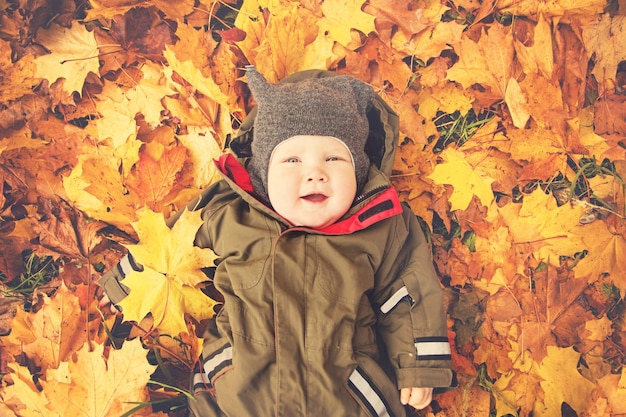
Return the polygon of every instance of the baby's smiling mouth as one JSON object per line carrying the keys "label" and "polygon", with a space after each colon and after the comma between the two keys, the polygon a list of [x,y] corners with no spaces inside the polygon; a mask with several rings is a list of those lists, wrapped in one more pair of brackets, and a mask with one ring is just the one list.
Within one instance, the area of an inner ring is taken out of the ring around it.
{"label": "baby's smiling mouth", "polygon": [[302,197],[305,200],[311,202],[317,203],[325,201],[328,197],[326,195],[317,193],[312,193],[314,194],[309,194]]}

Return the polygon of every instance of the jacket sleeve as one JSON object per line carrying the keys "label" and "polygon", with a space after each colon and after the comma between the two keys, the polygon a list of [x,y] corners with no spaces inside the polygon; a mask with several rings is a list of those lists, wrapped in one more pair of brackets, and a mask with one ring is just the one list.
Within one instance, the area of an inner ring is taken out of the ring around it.
{"label": "jacket sleeve", "polygon": [[374,307],[378,316],[378,332],[383,341],[392,366],[395,372],[399,388],[416,387],[451,387],[456,383],[451,364],[451,355],[447,332],[447,324],[443,301],[443,292],[434,268],[431,251],[415,216],[406,206],[402,215],[397,217],[396,241],[390,250],[377,274],[377,284],[374,290]]}

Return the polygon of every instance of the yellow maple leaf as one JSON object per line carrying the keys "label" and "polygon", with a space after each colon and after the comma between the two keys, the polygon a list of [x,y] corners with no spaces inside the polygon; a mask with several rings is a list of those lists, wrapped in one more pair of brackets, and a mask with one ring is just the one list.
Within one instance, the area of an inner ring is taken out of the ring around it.
{"label": "yellow maple leaf", "polygon": [[0,403],[2,403],[19,417],[39,417],[43,416],[50,417],[62,417],[59,413],[51,411],[47,406],[50,402],[46,395],[35,386],[32,375],[27,367],[21,366],[16,363],[10,363],[6,366],[13,371],[9,376],[14,384],[3,386],[0,392]]}
{"label": "yellow maple leaf", "polygon": [[164,333],[174,335],[188,331],[184,319],[185,312],[198,320],[210,318],[213,314],[214,301],[208,297],[196,286],[207,279],[200,268],[212,266],[215,258],[214,253],[207,249],[200,249],[193,244],[196,233],[202,223],[199,211],[185,211],[170,230],[167,226],[162,215],[146,209],[139,212],[139,220],[132,224],[141,240],[139,244],[126,246],[133,256],[144,268],[142,272],[133,271],[125,277],[124,284],[130,288],[130,294],[120,302],[125,319],[139,322],[151,312],[154,319],[154,326]]}
{"label": "yellow maple leaf", "polygon": [[219,172],[214,162],[223,152],[218,143],[214,138],[212,131],[206,127],[202,126],[189,126],[186,133],[176,136],[180,141],[188,150],[193,164],[191,176],[193,180],[193,186],[200,189],[204,188],[215,181],[219,176]]}
{"label": "yellow maple leaf", "polygon": [[97,75],[99,71],[98,48],[93,32],[88,31],[83,25],[75,23],[68,29],[52,23],[48,29],[41,28],[37,33],[37,41],[46,47],[51,53],[37,58],[35,62],[36,68],[35,75],[40,78],[45,78],[52,84],[60,78],[64,78],[63,90],[70,94],[76,91],[81,95],[84,81],[90,71]]}
{"label": "yellow maple leaf", "polygon": [[436,166],[432,174],[427,177],[439,184],[448,184],[453,186],[454,190],[449,200],[451,205],[450,211],[461,210],[465,210],[468,206],[473,196],[476,195],[483,205],[488,207],[494,199],[491,184],[494,180],[483,172],[479,167],[473,167],[464,159],[463,152],[450,148],[446,148],[441,154],[444,162]]}
{"label": "yellow maple leaf", "polygon": [[513,38],[511,28],[495,23],[490,26],[488,33],[484,29],[478,41],[474,41],[466,35],[457,40],[450,42],[459,56],[459,61],[452,66],[447,72],[447,79],[461,83],[465,88],[469,88],[474,84],[479,84],[486,88],[490,86],[492,94],[504,98],[508,81],[511,77],[514,55]]}
{"label": "yellow maple leaf", "polygon": [[535,230],[543,239],[541,247],[536,250],[537,258],[558,267],[560,256],[572,256],[586,248],[580,237],[585,233],[579,220],[585,210],[581,207],[566,205],[558,207],[553,196],[539,189],[529,194],[524,196],[524,200],[517,220],[520,226],[524,225],[530,229]]}
{"label": "yellow maple leaf", "polygon": [[147,384],[156,366],[149,363],[146,356],[148,352],[142,345],[141,339],[137,338],[131,341],[125,341],[121,349],[110,351],[106,362],[103,356],[104,345],[95,345],[92,350],[87,343],[75,354],[75,360],[68,361],[67,367],[61,367],[56,370],[50,370],[46,375],[47,381],[44,386],[44,391],[49,398],[64,398],[68,401],[52,401],[47,407],[59,410],[61,416],[112,416],[121,415],[135,407],[135,403],[148,400]]}
{"label": "yellow maple leaf", "polygon": [[623,294],[626,290],[626,264],[623,257],[626,256],[626,238],[608,226],[605,222],[600,221],[596,221],[590,224],[578,227],[579,231],[579,238],[583,244],[583,248],[587,250],[586,256],[574,267],[574,271],[577,277],[583,277],[588,276],[590,281],[595,281],[602,273],[609,273],[615,284]]}
{"label": "yellow maple leaf", "polygon": [[364,2],[361,0],[334,0],[321,2],[321,7],[324,17],[318,21],[320,29],[320,33],[328,33],[331,38],[346,47],[352,40],[351,30],[356,29],[366,35],[376,30],[374,23],[375,16],[363,12],[362,7]]}
{"label": "yellow maple leaf", "polygon": [[[14,384],[5,387],[0,393],[0,397],[6,405],[20,417],[50,417],[83,416],[88,417],[119,416],[135,407],[135,403],[148,400],[147,384],[156,366],[149,364],[146,357],[148,352],[138,338],[131,341],[125,341],[121,348],[110,352],[107,359],[103,356],[104,346],[85,344],[75,355],[55,369],[49,369],[39,381],[44,390],[40,390],[33,384],[29,369],[14,363],[8,365],[14,371],[11,375]],[[137,415],[147,415],[147,410],[141,410]]]}
{"label": "yellow maple leaf", "polygon": [[623,367],[620,374],[609,374],[599,379],[598,384],[602,389],[607,398],[612,411],[611,416],[621,416],[626,415],[626,371]]}
{"label": "yellow maple leaf", "polygon": [[[271,16],[265,29],[264,38],[254,51],[255,59],[254,63],[270,82],[275,82],[289,75],[305,68],[302,59],[308,48],[316,39],[321,31],[318,27],[318,19],[308,10],[301,7],[296,3],[275,4],[270,10]],[[327,66],[322,64],[322,68]]]}
{"label": "yellow maple leaf", "polygon": [[228,106],[229,102],[229,97],[221,90],[219,85],[214,81],[211,71],[211,64],[208,58],[205,54],[196,54],[198,50],[210,49],[209,40],[204,36],[202,31],[198,31],[186,26],[182,26],[176,31],[181,40],[174,45],[167,45],[163,55],[168,62],[168,67],[164,70],[170,73],[174,71],[182,77],[198,91],[221,105]]}
{"label": "yellow maple leaf", "polygon": [[36,313],[26,313],[20,308],[12,323],[12,333],[7,337],[9,341],[21,344],[23,352],[38,366],[44,369],[57,368],[61,361],[65,361],[79,347],[85,342],[86,334],[84,315],[79,304],[78,297],[68,290],[62,280],[61,285],[51,298],[42,293],[43,307]]}
{"label": "yellow maple leaf", "polygon": [[[137,216],[136,211],[142,204],[134,194],[129,194],[123,184],[114,160],[102,152],[99,156],[93,155],[81,155],[77,164],[68,176],[63,177],[63,185],[69,199],[79,209],[87,213],[90,217],[110,223],[124,230],[128,230],[130,222],[135,221]],[[135,141],[140,147],[141,141]]]}
{"label": "yellow maple leaf", "polygon": [[540,384],[545,394],[543,401],[536,401],[534,409],[534,417],[550,417],[561,414],[561,406],[564,401],[568,404],[580,415],[585,413],[588,407],[592,402],[595,384],[582,376],[577,369],[581,354],[575,351],[572,347],[566,348],[561,348],[554,346],[547,346],[547,355],[537,368],[535,373],[544,380]]}

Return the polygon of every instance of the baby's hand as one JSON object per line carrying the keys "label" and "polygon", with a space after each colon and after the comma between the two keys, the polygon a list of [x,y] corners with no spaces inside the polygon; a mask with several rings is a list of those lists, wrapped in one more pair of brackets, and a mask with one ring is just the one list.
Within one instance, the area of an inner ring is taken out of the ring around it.
{"label": "baby's hand", "polygon": [[432,400],[433,388],[417,388],[402,388],[400,394],[400,400],[403,405],[409,405],[413,407],[418,410],[420,410],[428,406]]}

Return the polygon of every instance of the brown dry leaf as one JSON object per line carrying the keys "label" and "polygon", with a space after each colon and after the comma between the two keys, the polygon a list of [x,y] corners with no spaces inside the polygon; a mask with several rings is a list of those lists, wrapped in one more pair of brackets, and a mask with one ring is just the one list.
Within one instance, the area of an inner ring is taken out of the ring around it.
{"label": "brown dry leaf", "polygon": [[2,79],[0,86],[0,101],[5,104],[11,102],[31,93],[33,88],[40,82],[35,78],[35,73],[34,56],[28,55],[15,63],[11,61],[11,48],[9,42],[0,39],[0,79]]}
{"label": "brown dry leaf", "polygon": [[[145,62],[146,58],[157,62],[162,60],[162,54],[166,45],[170,45],[175,42],[174,31],[175,27],[170,22],[163,20],[162,15],[154,8],[135,7],[122,15],[116,15],[104,28],[96,28],[94,32],[99,45],[101,65],[100,73],[105,74],[111,71],[117,71],[121,68],[135,67],[136,62]],[[175,7],[169,7],[168,10],[175,10]]]}
{"label": "brown dry leaf", "polygon": [[90,0],[91,8],[87,10],[87,20],[100,20],[98,19],[110,20],[114,19],[119,15],[124,15],[130,12],[135,8],[155,7],[162,11],[170,18],[179,21],[183,21],[184,17],[193,11],[194,0],[180,0],[173,3],[167,0],[155,0],[148,2],[140,0]]}
{"label": "brown dry leaf", "polygon": [[64,256],[87,260],[91,255],[92,251],[101,241],[102,237],[98,235],[98,231],[107,225],[99,222],[88,222],[84,215],[73,208],[64,201],[38,199],[38,217],[31,217],[33,231],[39,235],[39,244],[48,250],[53,257]]}
{"label": "brown dry leaf", "polygon": [[542,14],[548,17],[555,17],[568,16],[580,18],[594,16],[603,12],[606,3],[602,0],[568,0],[564,1],[558,0],[527,0],[522,2],[511,0],[497,3],[498,10],[502,13],[509,13],[517,16],[521,15],[535,18]]}
{"label": "brown dry leaf", "polygon": [[525,74],[535,73],[539,73],[548,80],[552,78],[554,67],[554,59],[545,59],[552,56],[554,48],[550,21],[540,14],[536,23],[529,20],[522,19],[517,22],[514,28],[514,45],[517,58]]}
{"label": "brown dry leaf", "polygon": [[619,63],[626,60],[626,16],[622,15],[612,16],[608,14],[602,14],[597,17],[594,22],[583,27],[582,33],[585,46],[588,54],[593,60],[595,64],[592,71],[598,81],[603,88],[599,93],[603,96],[604,88],[609,89],[613,87]]}

